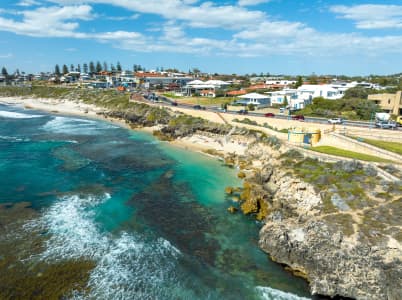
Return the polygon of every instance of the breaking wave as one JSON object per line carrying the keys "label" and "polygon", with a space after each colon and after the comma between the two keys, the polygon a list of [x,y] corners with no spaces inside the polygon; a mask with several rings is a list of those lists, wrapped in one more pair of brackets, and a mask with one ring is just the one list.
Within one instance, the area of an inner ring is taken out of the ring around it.
{"label": "breaking wave", "polygon": [[301,297],[294,294],[267,287],[258,286],[256,289],[262,299],[267,300],[310,300],[310,298]]}
{"label": "breaking wave", "polygon": [[7,111],[0,111],[0,117],[6,118],[19,119],[27,119],[34,118],[43,117],[43,115],[34,115],[22,113]]}
{"label": "breaking wave", "polygon": [[44,130],[49,131],[54,133],[71,134],[83,135],[92,134],[96,134],[103,130],[113,128],[117,128],[117,127],[107,123],[104,123],[92,120],[73,118],[57,116],[53,119],[47,122],[43,127]]}
{"label": "breaking wave", "polygon": [[110,199],[110,195],[106,194],[102,196],[89,196],[85,197],[73,196],[63,197],[46,211],[40,219],[32,222],[27,229],[32,226],[46,229],[51,236],[47,242],[46,249],[40,256],[41,260],[50,261],[62,259],[92,259],[97,265],[91,272],[88,284],[90,291],[89,295],[74,294],[73,298],[78,299],[158,299],[169,298],[177,285],[175,270],[177,259],[182,253],[168,241],[161,238],[150,240],[140,236],[123,232],[119,236],[114,236],[101,230],[94,220],[97,206]]}

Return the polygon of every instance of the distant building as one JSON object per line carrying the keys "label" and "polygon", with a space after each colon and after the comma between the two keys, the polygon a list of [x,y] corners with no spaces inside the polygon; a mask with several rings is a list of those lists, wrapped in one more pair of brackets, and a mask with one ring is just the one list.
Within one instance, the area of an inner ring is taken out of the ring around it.
{"label": "distant building", "polygon": [[380,108],[384,110],[389,113],[396,115],[402,115],[402,91],[399,91],[395,94],[390,94],[386,93],[382,94],[376,94],[370,95],[368,96],[368,100],[373,101],[380,106]]}

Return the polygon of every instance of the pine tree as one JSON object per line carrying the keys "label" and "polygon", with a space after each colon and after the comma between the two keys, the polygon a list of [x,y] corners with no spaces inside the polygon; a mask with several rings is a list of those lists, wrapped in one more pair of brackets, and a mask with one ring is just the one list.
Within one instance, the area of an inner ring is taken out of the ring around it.
{"label": "pine tree", "polygon": [[102,66],[100,62],[98,61],[97,61],[95,70],[96,70],[97,73],[100,73],[102,70]]}
{"label": "pine tree", "polygon": [[116,70],[115,66],[114,66],[112,63],[110,67],[112,72],[114,73]]}
{"label": "pine tree", "polygon": [[76,69],[77,72],[81,73],[81,67],[79,63]]}
{"label": "pine tree", "polygon": [[56,64],[55,67],[55,72],[54,72],[56,76],[60,76],[60,68],[58,64]]}
{"label": "pine tree", "polygon": [[7,69],[3,66],[1,73],[4,77],[7,77],[8,75]]}
{"label": "pine tree", "polygon": [[95,67],[94,62],[91,61],[89,65],[89,70],[91,74],[95,73]]}
{"label": "pine tree", "polygon": [[120,71],[121,73],[122,69],[120,62],[117,62],[116,68],[119,73]]}
{"label": "pine tree", "polygon": [[104,71],[108,71],[108,66],[106,60],[103,64],[103,69]]}
{"label": "pine tree", "polygon": [[65,74],[69,73],[68,72],[68,68],[67,65],[64,64],[62,69],[62,73]]}
{"label": "pine tree", "polygon": [[70,72],[74,72],[75,69],[73,64],[71,64],[70,67]]}
{"label": "pine tree", "polygon": [[87,75],[88,71],[88,67],[87,63],[84,63],[83,65],[83,69],[84,73],[86,73]]}

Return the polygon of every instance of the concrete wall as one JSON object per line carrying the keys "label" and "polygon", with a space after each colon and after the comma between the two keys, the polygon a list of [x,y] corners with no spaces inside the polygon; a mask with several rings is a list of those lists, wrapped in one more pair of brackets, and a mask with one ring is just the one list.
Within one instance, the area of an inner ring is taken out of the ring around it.
{"label": "concrete wall", "polygon": [[395,161],[401,163],[402,161],[402,156],[392,152],[387,151],[365,143],[357,141],[351,138],[346,137],[335,133],[323,134],[321,141],[315,146],[331,146],[342,149],[360,153],[371,155],[385,159]]}

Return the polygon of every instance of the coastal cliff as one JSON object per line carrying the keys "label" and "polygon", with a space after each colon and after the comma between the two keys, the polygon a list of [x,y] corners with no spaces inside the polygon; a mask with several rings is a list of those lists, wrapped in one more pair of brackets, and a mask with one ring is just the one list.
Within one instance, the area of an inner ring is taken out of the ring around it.
{"label": "coastal cliff", "polygon": [[[260,233],[259,247],[275,261],[283,265],[297,276],[301,276],[309,282],[312,294],[347,297],[357,299],[379,299],[398,300],[402,294],[402,237],[401,233],[402,183],[389,183],[381,181],[374,170],[357,162],[324,163],[308,158],[293,150],[279,152],[256,145],[247,152],[248,159],[252,162],[243,172],[250,175],[245,177],[245,186],[254,186],[253,190],[239,207],[247,214],[253,213],[257,219],[265,221]],[[261,199],[264,204],[260,205],[256,199]]]}

